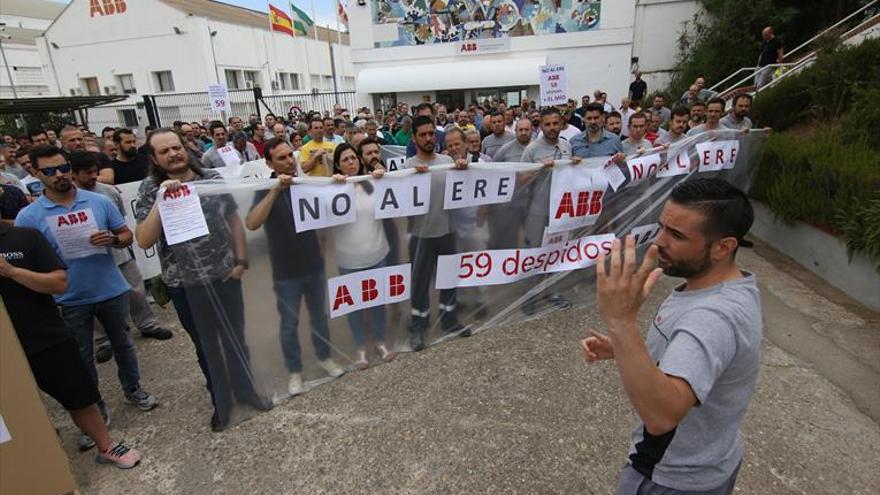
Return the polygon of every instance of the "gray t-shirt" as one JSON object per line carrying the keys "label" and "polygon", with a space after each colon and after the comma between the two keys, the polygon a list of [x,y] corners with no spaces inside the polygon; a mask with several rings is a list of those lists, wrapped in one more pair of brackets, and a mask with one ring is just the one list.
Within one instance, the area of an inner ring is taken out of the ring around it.
{"label": "gray t-shirt", "polygon": [[[208,235],[203,236],[172,246],[167,245],[163,231],[157,243],[162,273],[162,279],[165,284],[172,287],[206,285],[225,279],[233,269],[235,262],[235,254],[232,237],[226,217],[237,214],[237,203],[229,193],[217,195],[200,195],[199,197],[209,231]],[[138,223],[146,219],[155,202],[159,186],[151,175],[140,184],[135,210]],[[192,182],[223,179],[216,170],[204,169],[201,176],[196,175]]]}
{"label": "gray t-shirt", "polygon": [[[527,146],[515,139],[507,143],[497,150],[493,161],[498,162],[522,162],[522,155]],[[517,187],[514,192],[510,205],[516,207],[520,211],[528,206],[529,195],[527,187]],[[492,205],[494,209],[501,208],[497,205]]]}
{"label": "gray t-shirt", "polygon": [[749,117],[744,117],[740,120],[736,120],[732,112],[725,116],[720,119],[719,124],[724,127],[730,129],[739,130],[743,128],[753,128],[753,124]]}
{"label": "gray t-shirt", "polygon": [[[444,201],[445,184],[447,171],[431,171],[431,189],[429,209],[428,214],[411,217],[411,235],[422,238],[435,238],[444,236],[451,233],[449,217],[449,212],[443,209]],[[436,153],[431,161],[426,162],[415,156],[409,158],[403,163],[402,168],[412,168],[421,164],[431,166],[454,163],[451,157]]]}
{"label": "gray t-shirt", "polygon": [[650,109],[652,113],[657,112],[661,115],[661,125],[664,125],[671,117],[671,110],[666,107],[661,107],[659,110],[652,107]]}
{"label": "gray t-shirt", "polygon": [[698,402],[675,429],[661,436],[650,436],[641,424],[633,431],[629,459],[634,469],[657,484],[678,490],[700,491],[714,489],[728,479],[742,458],[743,444],[740,434],[741,425],[757,381],[763,327],[760,298],[755,276],[743,271],[743,278],[722,283],[706,289],[690,291],[675,290],[659,308],[647,336],[647,344],[651,358],[665,374],[681,378],[690,385]]}
{"label": "gray t-shirt", "polygon": [[[571,146],[567,140],[559,138],[555,144],[548,143],[543,137],[530,143],[523,152],[521,161],[527,163],[539,163],[548,158],[556,160],[570,159],[572,155]],[[549,197],[551,177],[551,170],[541,169],[529,186],[531,193],[531,200],[529,208],[529,215],[549,216]]]}
{"label": "gray t-shirt", "polygon": [[653,146],[649,141],[644,138],[638,142],[634,142],[628,138],[622,141],[623,151],[625,155],[629,156],[637,153],[640,147],[643,150],[650,150]]}
{"label": "gray t-shirt", "polygon": [[[113,186],[97,182],[92,192],[101,194],[110,199],[117,208],[122,216],[126,218],[126,213],[123,200],[118,190]],[[129,248],[118,249],[114,248],[109,250],[118,266],[132,259],[132,254]]]}
{"label": "gray t-shirt", "polygon": [[667,132],[664,134],[659,136],[655,143],[655,144],[660,145],[666,145],[675,143],[685,138],[687,134],[680,134],[674,137],[671,132]]}
{"label": "gray t-shirt", "polygon": [[481,152],[489,156],[494,160],[495,158],[495,153],[505,144],[511,141],[515,141],[516,139],[515,135],[508,132],[506,132],[500,137],[496,136],[494,133],[489,135],[483,139],[481,147]]}

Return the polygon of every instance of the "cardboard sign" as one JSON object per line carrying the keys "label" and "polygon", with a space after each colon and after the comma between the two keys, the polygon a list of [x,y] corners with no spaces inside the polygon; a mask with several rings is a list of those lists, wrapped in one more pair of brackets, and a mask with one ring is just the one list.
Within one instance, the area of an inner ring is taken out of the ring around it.
{"label": "cardboard sign", "polygon": [[226,112],[231,112],[231,108],[227,86],[223,84],[208,85],[208,95],[210,107],[215,113]]}
{"label": "cardboard sign", "polygon": [[328,280],[328,298],[331,318],[335,318],[352,312],[377,306],[386,305],[408,300],[410,296],[411,263],[357,272],[346,275],[335,277]]}
{"label": "cardboard sign", "polygon": [[[136,262],[145,280],[161,275],[161,267],[156,244],[145,250],[140,248],[136,242],[132,244],[131,248],[134,253]],[[136,225],[135,209],[138,197],[138,192],[141,182],[132,182],[115,186],[120,192],[126,212],[125,218],[126,224],[131,231],[135,233]]]}
{"label": "cardboard sign", "polygon": [[558,165],[554,166],[551,179],[548,232],[557,232],[575,229],[593,224],[598,218],[602,211],[602,199],[608,184],[603,172],[596,168],[590,168],[585,164],[579,165]]}
{"label": "cardboard sign", "polygon": [[446,177],[444,199],[444,209],[448,210],[490,204],[509,202],[513,197],[516,175],[514,171],[477,169],[459,170],[448,170]]}
{"label": "cardboard sign", "polygon": [[489,250],[438,256],[435,289],[505,284],[533,276],[542,274],[580,269],[594,265],[601,253],[610,254],[615,234],[604,234],[580,238],[565,243],[535,248]]}
{"label": "cardboard sign", "polygon": [[374,191],[375,202],[374,217],[378,219],[402,217],[427,214],[429,210],[431,193],[431,173],[418,173],[407,177],[385,177],[379,180],[374,180],[375,192]]}
{"label": "cardboard sign", "polygon": [[301,232],[355,222],[357,218],[354,194],[355,194],[354,183],[319,186],[298,184],[291,187],[290,192],[295,228],[297,232]]}
{"label": "cardboard sign", "polygon": [[209,232],[205,217],[196,188],[195,184],[182,184],[176,191],[170,191],[165,188],[160,188],[157,192],[158,209],[167,245],[175,245],[189,240],[207,235]]}
{"label": "cardboard sign", "polygon": [[540,94],[541,106],[554,106],[567,104],[567,94],[566,85],[565,66],[560,64],[555,64],[551,65],[544,65],[539,67],[540,83]]}

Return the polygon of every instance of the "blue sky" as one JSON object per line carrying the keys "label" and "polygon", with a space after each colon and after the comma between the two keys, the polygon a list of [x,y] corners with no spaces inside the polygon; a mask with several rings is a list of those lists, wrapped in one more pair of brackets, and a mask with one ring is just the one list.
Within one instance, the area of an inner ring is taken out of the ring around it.
{"label": "blue sky", "polygon": [[[323,26],[329,25],[331,28],[335,28],[336,24],[335,7],[335,0],[293,0],[297,7],[305,12],[315,20],[319,24]],[[215,0],[225,3],[244,7],[264,12],[268,11],[268,0]],[[272,0],[273,5],[290,13],[289,0]],[[61,3],[69,3],[70,0],[61,0]],[[343,0],[344,5],[349,3]],[[314,17],[313,14],[313,5],[314,7]]]}

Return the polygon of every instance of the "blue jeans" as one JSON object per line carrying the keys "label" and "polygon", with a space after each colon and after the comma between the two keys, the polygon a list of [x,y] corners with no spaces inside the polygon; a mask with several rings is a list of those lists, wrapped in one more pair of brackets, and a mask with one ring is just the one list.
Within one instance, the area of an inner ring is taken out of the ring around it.
{"label": "blue jeans", "polygon": [[[365,313],[369,312],[373,328],[373,333],[376,343],[384,343],[385,335],[386,317],[386,313],[384,305],[379,305],[371,308],[356,311],[349,313],[347,317],[352,333],[355,342],[358,347],[363,347],[365,343],[365,324],[364,317]],[[381,268],[387,266],[387,258],[382,260],[378,263],[370,267],[359,269],[349,269],[341,267],[339,269],[340,275],[346,275],[356,272]]]}
{"label": "blue jeans", "polygon": [[[96,386],[98,379],[94,359],[93,338],[94,318],[98,320],[105,330],[110,341],[117,366],[117,373],[124,392],[131,393],[139,389],[139,366],[134,344],[125,321],[129,313],[129,293],[126,292],[116,297],[96,303],[80,305],[61,305],[62,316],[72,331],[78,344],[81,356]],[[103,411],[106,407],[102,398],[97,402]]]}
{"label": "blue jeans", "polygon": [[300,277],[284,280],[275,280],[274,286],[278,311],[281,317],[280,336],[286,367],[290,373],[302,373],[301,349],[298,332],[299,314],[301,302],[304,295],[312,324],[311,338],[318,360],[324,360],[330,357],[330,339],[326,311],[324,301],[326,293],[326,278],[325,273],[322,269]]}

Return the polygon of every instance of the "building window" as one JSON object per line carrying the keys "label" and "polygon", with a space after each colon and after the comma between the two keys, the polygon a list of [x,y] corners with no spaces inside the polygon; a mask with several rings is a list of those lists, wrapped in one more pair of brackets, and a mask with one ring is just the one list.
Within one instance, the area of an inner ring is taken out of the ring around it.
{"label": "building window", "polygon": [[239,72],[236,70],[228,69],[224,70],[227,88],[231,90],[241,89],[241,85],[239,76]]}
{"label": "building window", "polygon": [[124,123],[124,127],[131,128],[136,128],[139,124],[136,111],[135,109],[117,109],[119,120]]}
{"label": "building window", "polygon": [[123,74],[116,77],[119,88],[123,94],[135,94],[137,91],[134,82],[133,76],[130,74]]}
{"label": "building window", "polygon": [[351,91],[355,90],[355,78],[353,77],[347,76],[349,77],[344,77],[344,90]]}
{"label": "building window", "polygon": [[322,86],[324,90],[329,92],[334,90],[334,84],[333,77],[331,76],[322,76],[323,81],[323,85]]}
{"label": "building window", "polygon": [[311,75],[310,77],[311,89],[312,92],[319,92],[321,89],[321,76],[317,75]]}
{"label": "building window", "polygon": [[259,71],[243,71],[244,79],[246,88],[251,88],[255,87],[260,86],[259,81]]}
{"label": "building window", "polygon": [[95,77],[91,77],[87,78],[81,78],[80,80],[83,91],[86,95],[91,96],[100,96],[101,93],[97,78]]}
{"label": "building window", "polygon": [[157,71],[153,73],[155,85],[158,92],[172,92],[175,90],[171,71]]}
{"label": "building window", "polygon": [[280,84],[282,90],[299,90],[300,88],[299,74],[293,73],[283,73],[279,73]]}

